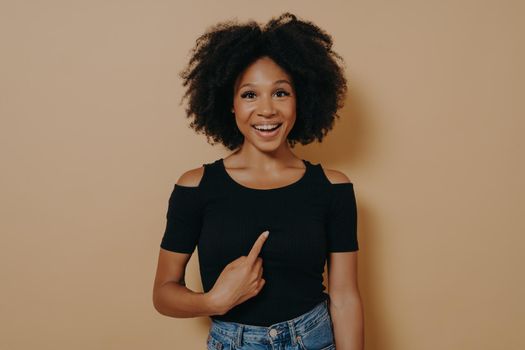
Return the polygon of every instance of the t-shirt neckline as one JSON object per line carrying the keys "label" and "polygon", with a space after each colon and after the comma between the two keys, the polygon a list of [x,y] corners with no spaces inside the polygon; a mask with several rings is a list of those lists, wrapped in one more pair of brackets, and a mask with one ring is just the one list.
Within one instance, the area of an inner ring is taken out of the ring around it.
{"label": "t-shirt neckline", "polygon": [[269,192],[273,191],[282,190],[294,187],[302,183],[306,178],[308,174],[310,169],[310,165],[308,161],[304,159],[300,159],[305,165],[305,170],[302,175],[299,179],[289,184],[282,186],[273,188],[265,189],[259,189],[246,186],[240,183],[233,179],[229,173],[228,173],[224,164],[224,158],[219,158],[219,165],[223,173],[228,180],[230,182],[239,188],[250,191],[265,192]]}

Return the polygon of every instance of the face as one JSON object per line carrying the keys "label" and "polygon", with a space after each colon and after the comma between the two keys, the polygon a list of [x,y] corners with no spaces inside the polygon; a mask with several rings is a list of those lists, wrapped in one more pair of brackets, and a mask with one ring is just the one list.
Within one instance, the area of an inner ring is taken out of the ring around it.
{"label": "face", "polygon": [[[263,151],[272,151],[286,146],[286,139],[296,120],[296,99],[295,92],[291,78],[281,67],[268,57],[262,57],[254,62],[241,73],[234,84],[233,105],[232,112],[235,112],[236,123],[239,129],[244,136],[244,146],[249,143]],[[266,131],[257,129],[267,129]]]}

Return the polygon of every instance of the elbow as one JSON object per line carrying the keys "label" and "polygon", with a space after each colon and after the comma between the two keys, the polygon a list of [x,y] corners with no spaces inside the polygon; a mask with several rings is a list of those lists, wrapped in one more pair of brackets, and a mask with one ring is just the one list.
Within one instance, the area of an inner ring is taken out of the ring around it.
{"label": "elbow", "polygon": [[155,292],[154,292],[152,296],[152,301],[154,309],[160,314],[163,315],[165,315],[162,308],[161,303]]}
{"label": "elbow", "polygon": [[361,300],[359,292],[354,290],[348,290],[346,291],[341,291],[329,293],[330,299],[330,303],[334,307],[338,309],[350,306],[357,306],[361,304]]}
{"label": "elbow", "polygon": [[158,289],[154,289],[152,295],[152,301],[154,309],[160,314],[164,316],[169,316],[166,310],[162,297],[162,293]]}
{"label": "elbow", "polygon": [[165,292],[160,289],[152,293],[152,302],[155,309],[158,313],[164,316],[176,318],[185,318],[179,312],[173,309],[173,305],[170,305],[167,300]]}

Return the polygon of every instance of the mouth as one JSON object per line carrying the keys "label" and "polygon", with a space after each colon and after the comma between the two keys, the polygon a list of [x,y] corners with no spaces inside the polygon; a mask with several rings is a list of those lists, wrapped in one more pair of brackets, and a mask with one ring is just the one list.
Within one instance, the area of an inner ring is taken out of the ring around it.
{"label": "mouth", "polygon": [[278,123],[273,125],[276,125],[270,128],[262,125],[255,126],[257,125],[252,125],[252,127],[259,136],[267,138],[270,137],[274,136],[277,134],[283,123]]}

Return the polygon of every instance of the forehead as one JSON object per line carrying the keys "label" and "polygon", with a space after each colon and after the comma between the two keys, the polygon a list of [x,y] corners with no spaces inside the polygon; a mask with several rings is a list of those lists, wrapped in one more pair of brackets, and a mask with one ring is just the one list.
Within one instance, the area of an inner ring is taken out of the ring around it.
{"label": "forehead", "polygon": [[243,71],[237,76],[235,87],[236,88],[242,84],[251,83],[249,84],[260,85],[271,84],[278,80],[287,80],[291,82],[291,78],[287,72],[273,60],[270,58],[265,56],[256,60],[252,63]]}

